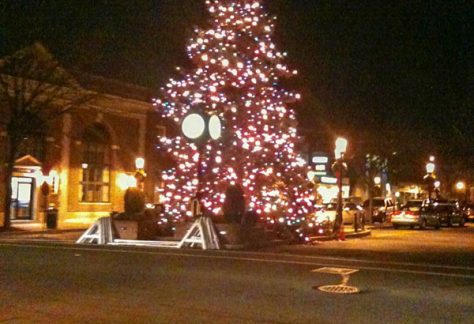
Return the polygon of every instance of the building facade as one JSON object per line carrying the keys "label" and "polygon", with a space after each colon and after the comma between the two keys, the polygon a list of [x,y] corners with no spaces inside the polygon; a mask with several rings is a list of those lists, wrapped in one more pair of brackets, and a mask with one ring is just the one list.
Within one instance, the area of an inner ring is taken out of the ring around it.
{"label": "building facade", "polygon": [[[76,109],[67,112],[48,122],[47,130],[44,136],[25,139],[18,150],[11,185],[12,190],[11,225],[29,223],[45,226],[48,212],[57,211],[57,228],[84,228],[100,217],[109,215],[113,211],[123,211],[123,195],[128,186],[134,186],[135,158],[144,157],[146,176],[143,188],[149,202],[157,203],[159,199],[159,188],[160,162],[155,147],[159,137],[165,135],[166,129],[162,124],[151,103],[152,92],[148,89],[104,78],[76,73],[74,76],[82,88],[97,94],[91,101]],[[3,153],[0,186],[0,201],[1,209],[0,220],[3,225],[3,212],[5,189],[5,156]],[[6,152],[7,128],[0,129],[0,152]]]}

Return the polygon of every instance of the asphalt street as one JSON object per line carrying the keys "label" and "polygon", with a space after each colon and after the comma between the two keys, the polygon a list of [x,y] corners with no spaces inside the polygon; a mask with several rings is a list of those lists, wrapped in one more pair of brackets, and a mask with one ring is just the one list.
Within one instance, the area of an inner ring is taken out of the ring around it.
{"label": "asphalt street", "polygon": [[[13,323],[81,323],[85,322],[124,323],[329,323],[472,323],[474,316],[474,268],[472,261],[474,247],[472,226],[464,229],[444,229],[440,231],[380,230],[368,238],[342,242],[325,242],[316,246],[288,246],[257,252],[183,250],[80,245],[34,241],[26,242],[6,240],[0,242],[0,322]],[[311,271],[323,267],[333,267],[359,270],[350,276],[348,285],[361,289],[359,294],[331,294],[314,289],[323,285],[337,284],[342,280],[339,275]],[[419,258],[423,251],[432,253],[427,259]],[[464,254],[471,258],[467,261],[463,259]],[[388,252],[389,257],[380,257]]]}
{"label": "asphalt street", "polygon": [[474,224],[470,223],[464,227],[460,228],[456,227],[442,227],[441,230],[393,229],[389,224],[382,227],[376,226],[372,231],[370,236],[358,239],[349,239],[343,242],[333,241],[316,242],[316,246],[300,245],[281,245],[266,250],[274,252],[307,255],[316,255],[336,256],[350,258],[360,258],[381,261],[387,261],[425,263],[432,263],[444,265],[458,265],[474,267]]}

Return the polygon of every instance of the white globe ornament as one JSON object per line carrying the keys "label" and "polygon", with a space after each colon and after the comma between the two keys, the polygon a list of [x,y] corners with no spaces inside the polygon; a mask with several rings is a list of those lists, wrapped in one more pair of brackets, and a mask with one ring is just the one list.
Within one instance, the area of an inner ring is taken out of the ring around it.
{"label": "white globe ornament", "polygon": [[181,125],[181,129],[184,135],[189,139],[193,140],[197,139],[202,136],[204,132],[206,127],[204,118],[199,114],[197,113],[191,113],[185,117]]}
{"label": "white globe ornament", "polygon": [[210,137],[214,140],[216,140],[221,137],[222,131],[222,126],[220,118],[216,115],[212,115],[209,120],[209,126],[208,124],[209,129],[209,133]]}

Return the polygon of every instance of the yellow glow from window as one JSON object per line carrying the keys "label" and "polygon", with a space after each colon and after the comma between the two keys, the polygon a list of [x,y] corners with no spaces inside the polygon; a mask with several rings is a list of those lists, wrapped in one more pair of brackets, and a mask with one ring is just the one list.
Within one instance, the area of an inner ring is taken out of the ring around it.
{"label": "yellow glow from window", "polygon": [[124,173],[119,173],[121,174],[118,174],[116,183],[118,187],[122,190],[125,190],[132,187],[136,187],[137,186],[137,182],[135,178],[135,177],[132,176]]}

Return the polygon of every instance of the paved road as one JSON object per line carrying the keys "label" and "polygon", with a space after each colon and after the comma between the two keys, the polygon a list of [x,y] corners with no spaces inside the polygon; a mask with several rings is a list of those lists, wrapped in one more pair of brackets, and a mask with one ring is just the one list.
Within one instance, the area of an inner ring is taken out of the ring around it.
{"label": "paved road", "polygon": [[[317,246],[280,248],[264,252],[251,252],[180,250],[87,246],[33,242],[25,243],[9,241],[0,242],[0,320],[9,323],[54,322],[183,323],[209,322],[222,323],[345,323],[472,323],[474,318],[474,299],[472,295],[474,285],[473,246],[473,227],[463,229],[444,229],[438,232],[400,231],[385,230],[375,231],[371,238],[342,242],[326,242]],[[348,284],[360,288],[362,293],[353,295],[337,295],[320,292],[311,287],[339,283],[338,275],[310,272],[320,267],[342,267],[360,270],[352,276]],[[429,258],[417,260],[423,251],[432,253]],[[460,255],[468,255],[471,260],[465,261]],[[426,238],[431,236],[431,244]]]}
{"label": "paved road", "polygon": [[266,250],[275,252],[308,255],[317,255],[338,256],[350,258],[356,258],[371,259],[379,261],[397,261],[423,263],[437,263],[445,265],[460,265],[474,267],[474,223],[469,223],[466,227],[460,228],[455,227],[451,228],[443,227],[439,230],[421,230],[401,229],[395,230],[388,226],[381,229],[377,227],[372,231],[371,236],[358,239],[352,239],[341,242],[333,241],[317,242],[315,246],[295,245],[283,245]]}

